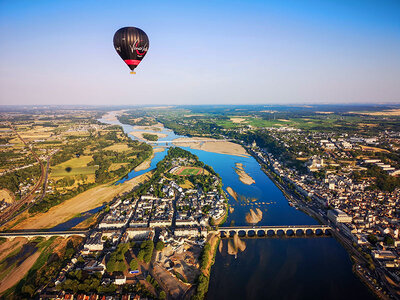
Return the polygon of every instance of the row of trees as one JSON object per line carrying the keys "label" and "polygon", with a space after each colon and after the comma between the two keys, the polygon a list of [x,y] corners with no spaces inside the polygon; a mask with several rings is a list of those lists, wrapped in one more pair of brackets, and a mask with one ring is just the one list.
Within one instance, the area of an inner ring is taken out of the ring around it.
{"label": "row of trees", "polygon": [[[207,242],[204,247],[202,252],[201,259],[200,268],[201,272],[198,278],[198,281],[196,291],[194,295],[192,296],[192,300],[200,300],[204,299],[209,287],[209,279],[210,271],[209,269],[214,262],[216,251],[218,247],[218,242],[213,252],[210,242]],[[210,263],[211,260],[211,265]]]}

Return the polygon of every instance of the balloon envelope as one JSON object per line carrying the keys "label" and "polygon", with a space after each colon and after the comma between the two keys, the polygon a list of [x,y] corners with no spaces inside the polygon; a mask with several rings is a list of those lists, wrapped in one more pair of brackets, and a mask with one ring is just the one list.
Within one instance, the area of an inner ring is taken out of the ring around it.
{"label": "balloon envelope", "polygon": [[148,37],[144,31],[138,28],[134,27],[125,27],[118,30],[114,35],[113,41],[115,49],[120,56],[132,71],[136,68],[147,53],[149,46],[149,41]]}

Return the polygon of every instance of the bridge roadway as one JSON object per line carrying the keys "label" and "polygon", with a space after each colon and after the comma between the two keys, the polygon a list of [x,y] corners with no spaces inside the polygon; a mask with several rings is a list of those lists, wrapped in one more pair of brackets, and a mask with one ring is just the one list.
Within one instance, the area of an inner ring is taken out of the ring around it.
{"label": "bridge roadway", "polygon": [[64,237],[75,236],[80,236],[85,237],[89,231],[75,231],[72,230],[68,231],[18,231],[0,232],[0,238],[4,238],[13,239],[19,237],[23,237],[28,239],[32,239],[36,237],[45,237],[46,239],[50,238],[54,236],[60,236]]}
{"label": "bridge roadway", "polygon": [[253,236],[267,236],[268,232],[273,232],[276,236],[280,230],[284,235],[288,235],[289,231],[293,232],[294,236],[299,231],[305,235],[309,232],[311,232],[315,235],[319,229],[323,234],[327,234],[331,229],[331,227],[326,225],[289,225],[287,226],[244,226],[226,227],[222,227],[218,228],[218,232],[219,232],[224,236],[232,236],[235,234],[239,234],[239,232],[244,232],[247,237],[249,232],[253,232]]}

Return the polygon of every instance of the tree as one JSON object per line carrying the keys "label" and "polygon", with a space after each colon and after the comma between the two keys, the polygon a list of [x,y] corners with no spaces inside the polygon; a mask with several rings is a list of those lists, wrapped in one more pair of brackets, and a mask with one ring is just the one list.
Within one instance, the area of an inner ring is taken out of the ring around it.
{"label": "tree", "polygon": [[159,298],[163,300],[164,299],[166,299],[166,293],[163,291],[161,291],[159,295]]}
{"label": "tree", "polygon": [[369,236],[368,234],[367,240],[373,245],[375,245],[376,244],[378,240],[376,236],[372,234],[370,234]]}
{"label": "tree", "polygon": [[137,270],[138,268],[138,263],[136,259],[135,258],[131,260],[130,265],[130,269],[133,270]]}
{"label": "tree", "polygon": [[394,241],[392,237],[388,235],[386,235],[384,241],[385,244],[389,246],[393,246],[394,245]]}
{"label": "tree", "polygon": [[162,251],[164,247],[164,242],[160,240],[159,240],[156,245],[156,251]]}

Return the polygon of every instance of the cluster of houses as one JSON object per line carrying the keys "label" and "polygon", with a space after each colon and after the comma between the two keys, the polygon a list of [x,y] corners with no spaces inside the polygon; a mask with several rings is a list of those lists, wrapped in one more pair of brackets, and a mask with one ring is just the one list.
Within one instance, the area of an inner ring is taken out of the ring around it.
{"label": "cluster of houses", "polygon": [[210,218],[219,219],[223,217],[226,212],[223,196],[219,194],[217,187],[219,178],[211,175],[214,180],[213,189],[205,193],[200,187],[184,189],[173,180],[164,177],[157,183],[162,185],[163,197],[156,197],[152,186],[145,194],[136,199],[128,199],[124,200],[118,199],[112,204],[96,227],[90,231],[81,250],[72,259],[55,280],[56,286],[62,283],[66,278],[67,273],[72,270],[80,269],[89,273],[100,272],[103,276],[101,281],[107,280],[104,284],[114,283],[116,285],[122,285],[126,283],[127,278],[124,274],[109,276],[107,272],[106,263],[108,255],[117,248],[120,243],[126,243],[132,240],[145,240],[154,238],[156,227],[161,229],[159,237],[166,245],[170,245],[173,250],[183,246],[185,242],[195,243],[201,246],[205,243],[205,239]]}
{"label": "cluster of houses", "polygon": [[[311,172],[324,168],[326,172],[325,178],[317,179],[312,173],[300,174],[296,169],[289,167],[271,154],[253,146],[255,155],[286,182],[294,186],[297,192],[316,203],[320,203],[322,207],[335,209],[328,210],[327,216],[330,220],[338,225],[347,236],[360,246],[375,259],[375,264],[386,268],[393,278],[400,280],[400,188],[396,189],[392,192],[367,189],[371,182],[367,177],[356,181],[351,175],[353,171],[366,170],[367,164],[374,164],[395,177],[397,173],[396,168],[382,162],[381,159],[369,158],[358,160],[352,157],[345,149],[357,148],[359,143],[366,143],[370,145],[378,146],[379,138],[353,138],[349,137],[340,139],[328,138],[319,140],[322,151],[329,150],[321,155],[315,155],[305,164]],[[378,241],[372,245],[370,241],[372,235]],[[337,168],[325,168],[334,163]],[[371,254],[370,247],[376,249]],[[312,147],[317,147],[317,143],[313,143]],[[324,214],[324,209],[319,211]],[[398,136],[395,141],[399,142]]]}

